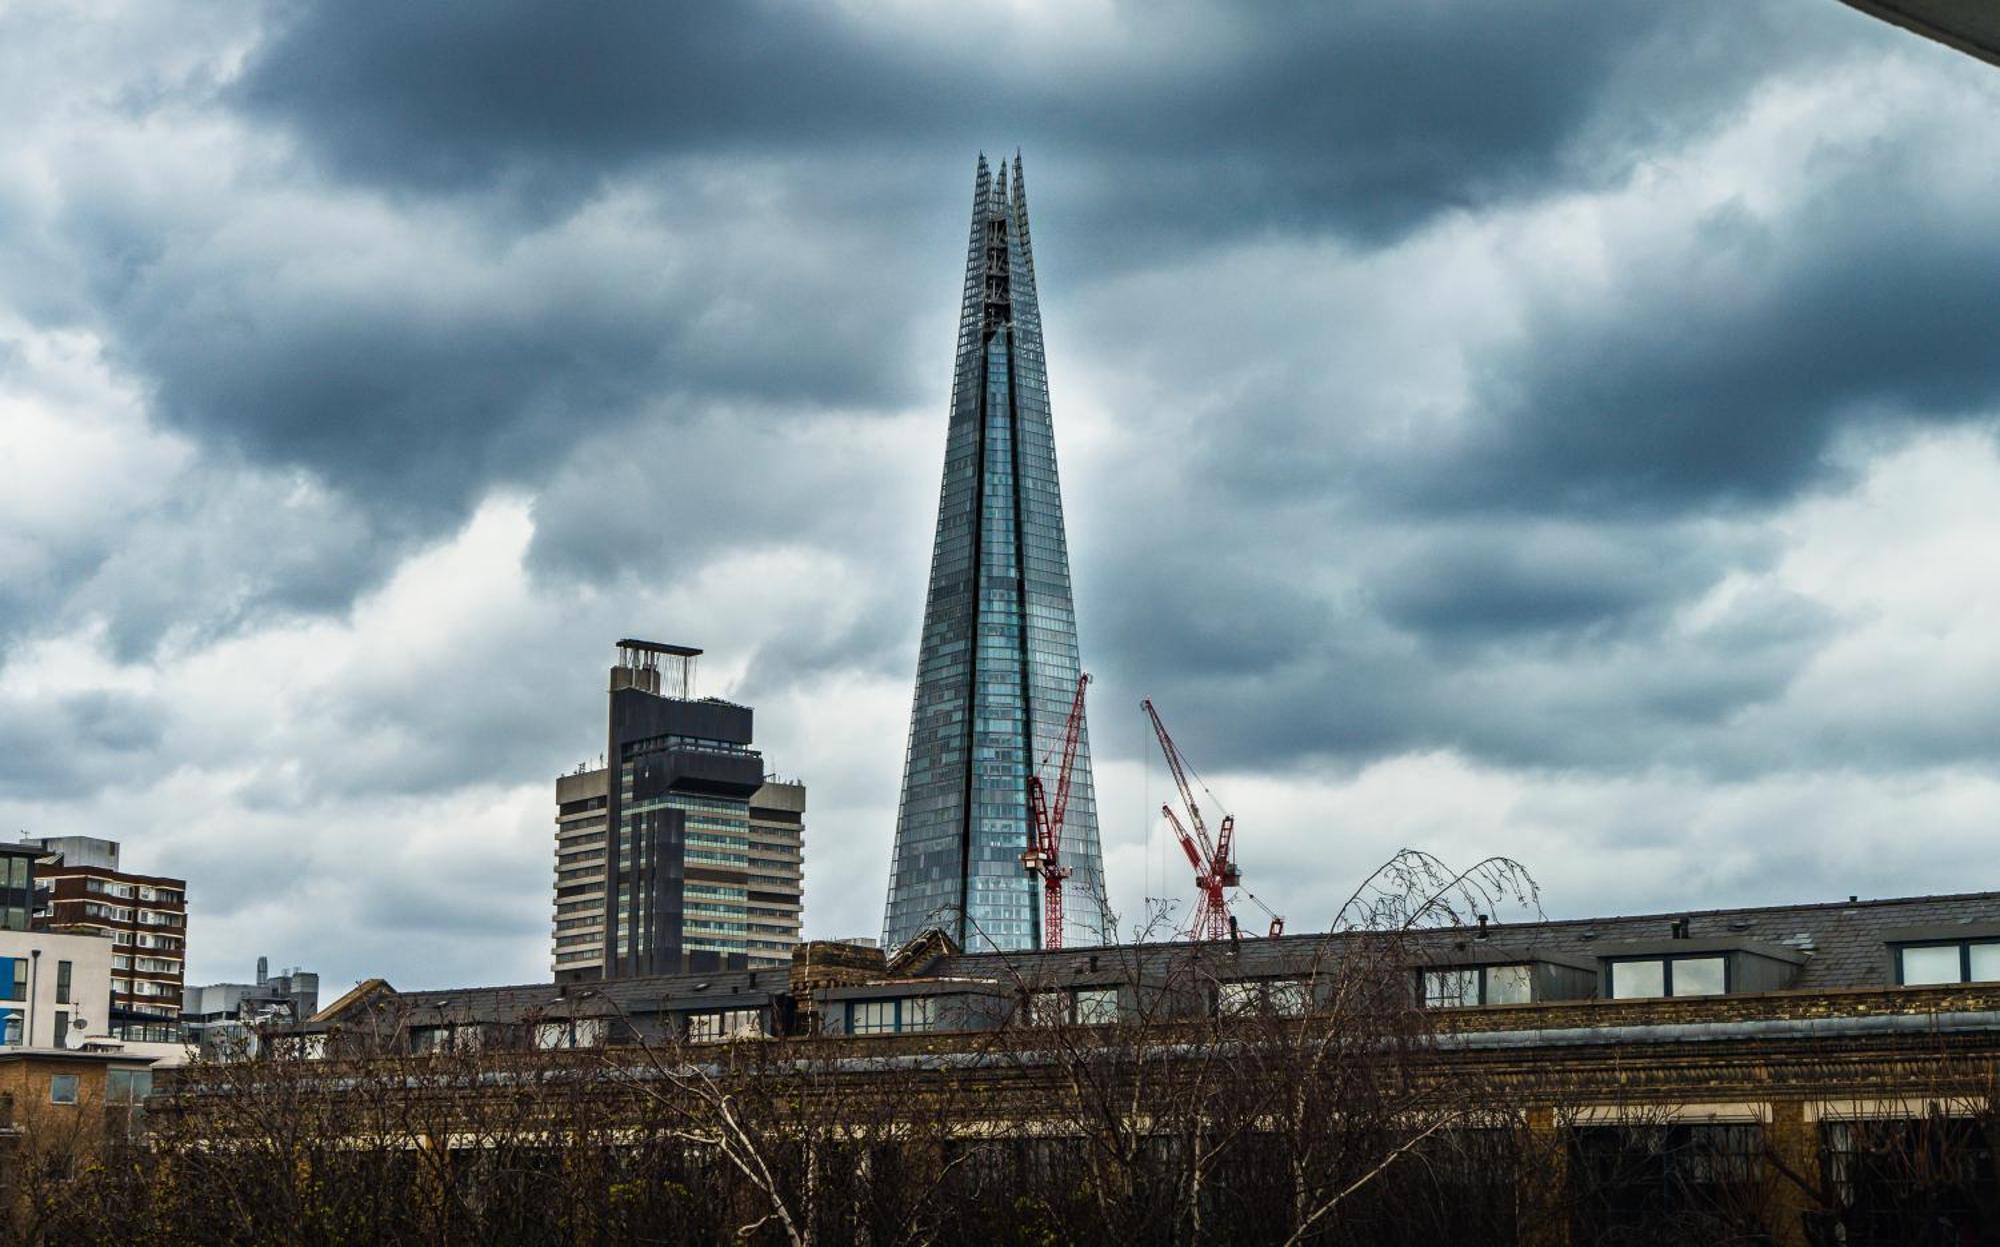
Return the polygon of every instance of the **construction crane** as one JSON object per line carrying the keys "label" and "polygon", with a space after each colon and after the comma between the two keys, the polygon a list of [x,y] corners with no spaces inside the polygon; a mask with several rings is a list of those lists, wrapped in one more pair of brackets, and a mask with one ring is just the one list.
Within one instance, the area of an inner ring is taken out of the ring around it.
{"label": "construction crane", "polygon": [[[1225,890],[1240,887],[1240,871],[1235,858],[1235,825],[1233,813],[1225,815],[1212,841],[1190,784],[1184,759],[1149,698],[1141,703],[1156,734],[1192,828],[1192,834],[1169,802],[1160,807],[1194,871],[1198,900],[1189,928],[1190,939],[1214,940],[1234,937],[1237,924],[1230,914]],[[1283,919],[1258,902],[1271,915],[1270,936],[1276,938],[1283,931]]]}
{"label": "construction crane", "polygon": [[1064,884],[1073,871],[1060,860],[1060,838],[1066,816],[1072,778],[1084,717],[1085,697],[1090,675],[1080,673],[1067,722],[1053,805],[1048,800],[1039,774],[1030,775],[1028,789],[1032,818],[1029,847],[1020,856],[1024,868],[1031,877],[1039,877],[1043,887],[1043,948],[1056,949],[1062,948]]}

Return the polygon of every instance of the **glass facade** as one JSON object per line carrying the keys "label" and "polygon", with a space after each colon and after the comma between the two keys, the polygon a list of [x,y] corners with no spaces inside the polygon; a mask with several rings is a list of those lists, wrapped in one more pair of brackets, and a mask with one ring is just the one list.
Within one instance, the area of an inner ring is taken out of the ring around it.
{"label": "glass facade", "polygon": [[[1020,865],[1031,827],[1026,786],[1033,767],[1047,763],[1052,788],[1080,665],[1024,188],[1019,157],[996,176],[979,160],[940,501],[884,929],[885,944],[894,948],[930,926],[941,926],[965,949],[1022,949],[1042,946],[1040,885]],[[1102,869],[1086,727],[1079,747],[1059,854],[1072,871],[1065,897],[1065,946],[1101,943],[1105,939]]]}

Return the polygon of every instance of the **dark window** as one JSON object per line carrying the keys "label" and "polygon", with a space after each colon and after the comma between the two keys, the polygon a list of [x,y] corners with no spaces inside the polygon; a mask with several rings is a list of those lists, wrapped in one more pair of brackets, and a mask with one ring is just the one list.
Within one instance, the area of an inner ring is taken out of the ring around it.
{"label": "dark window", "polygon": [[1896,1244],[1984,1244],[1994,1242],[2000,1216],[2000,1170],[1990,1121],[1939,1116],[1916,1119],[1825,1122],[1821,1128],[1821,1163],[1825,1189],[1834,1197],[1841,1240],[1855,1247]]}
{"label": "dark window", "polygon": [[1632,1124],[1576,1127],[1570,1137],[1569,1193],[1572,1212],[1571,1241],[1578,1243],[1757,1242],[1766,1216],[1767,1189],[1762,1179],[1761,1127],[1754,1124]]}
{"label": "dark window", "polygon": [[74,1074],[57,1074],[50,1077],[50,1103],[75,1105],[78,1100],[79,1076]]}
{"label": "dark window", "polygon": [[151,1093],[152,1073],[148,1070],[113,1070],[107,1071],[106,1102],[115,1105],[133,1105],[141,1103]]}
{"label": "dark window", "polygon": [[58,962],[56,989],[56,1003],[67,1004],[71,1003],[72,974],[72,961],[62,960]]}

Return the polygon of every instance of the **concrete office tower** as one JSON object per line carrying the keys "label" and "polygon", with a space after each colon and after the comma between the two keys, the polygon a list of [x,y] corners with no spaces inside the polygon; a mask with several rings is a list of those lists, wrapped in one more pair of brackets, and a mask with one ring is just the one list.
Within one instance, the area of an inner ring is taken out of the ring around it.
{"label": "concrete office tower", "polygon": [[663,973],[788,965],[801,931],[804,786],[765,775],[763,755],[752,747],[752,708],[692,694],[696,648],[626,639],[610,675],[607,766],[557,777],[557,854],[552,969],[558,983]]}
{"label": "concrete office tower", "polygon": [[[1023,949],[1042,945],[1040,884],[1023,873],[1020,857],[1030,838],[1027,784],[1032,768],[1059,752],[1080,666],[1021,159],[992,175],[983,156],[978,164],[941,493],[884,927],[885,944],[894,948],[930,925],[941,926],[965,948]],[[1067,947],[1102,942],[1105,932],[1102,869],[1087,730],[1079,750],[1060,856],[1071,868],[1063,942]]]}

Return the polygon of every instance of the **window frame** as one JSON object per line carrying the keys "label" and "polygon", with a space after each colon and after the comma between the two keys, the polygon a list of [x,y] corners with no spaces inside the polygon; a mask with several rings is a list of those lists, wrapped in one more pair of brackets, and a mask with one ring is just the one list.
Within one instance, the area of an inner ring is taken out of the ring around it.
{"label": "window frame", "polygon": [[[67,1073],[59,1073],[50,1075],[49,1094],[49,1102],[53,1105],[75,1105],[79,1103],[81,1078],[79,1074]],[[67,1088],[67,1099],[58,1094],[59,1085]]]}
{"label": "window frame", "polygon": [[[873,997],[846,1001],[845,1013],[846,1033],[850,1035],[878,1035],[926,1032],[936,1029],[936,1008],[934,995],[907,997]],[[856,1019],[859,1011],[872,1006],[888,1006],[887,1026],[871,1024],[864,1029],[856,1029]]]}
{"label": "window frame", "polygon": [[[2000,947],[2000,937],[1962,937],[1955,939],[1929,939],[1898,941],[1892,945],[1894,980],[1895,986],[1961,986],[1970,984],[2000,981],[1995,979],[1976,979],[1972,977],[1972,951],[1974,947]],[[1954,983],[1906,983],[1905,952],[1914,949],[1934,949],[1955,948],[1958,953],[1958,977]]]}
{"label": "window frame", "polygon": [[[1425,1009],[1443,1009],[1503,1007],[1536,1002],[1536,979],[1533,961],[1509,961],[1468,965],[1429,965],[1418,967],[1416,974],[1417,997]],[[1458,1003],[1431,1003],[1428,981],[1433,974],[1472,974],[1475,978],[1475,999]],[[1509,1001],[1496,1003],[1489,1000],[1489,969],[1516,969],[1527,970],[1529,998],[1526,1002]]]}
{"label": "window frame", "polygon": [[[1680,954],[1649,954],[1605,958],[1601,985],[1605,999],[1618,1000],[1701,999],[1735,994],[1737,981],[1736,957],[1731,950],[1712,950]],[[1722,962],[1723,982],[1721,991],[1684,994],[1676,993],[1673,967],[1677,961],[1718,961]],[[1618,996],[1615,991],[1615,966],[1622,964],[1655,963],[1662,965],[1662,993],[1658,995]]]}

